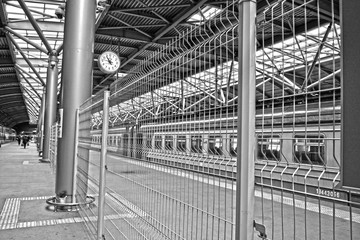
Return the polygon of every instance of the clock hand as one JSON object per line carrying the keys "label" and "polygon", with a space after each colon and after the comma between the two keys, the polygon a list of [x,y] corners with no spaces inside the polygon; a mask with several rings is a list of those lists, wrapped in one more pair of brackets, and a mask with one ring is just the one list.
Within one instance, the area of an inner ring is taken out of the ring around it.
{"label": "clock hand", "polygon": [[112,63],[111,59],[107,56],[107,59],[110,64],[112,64]]}

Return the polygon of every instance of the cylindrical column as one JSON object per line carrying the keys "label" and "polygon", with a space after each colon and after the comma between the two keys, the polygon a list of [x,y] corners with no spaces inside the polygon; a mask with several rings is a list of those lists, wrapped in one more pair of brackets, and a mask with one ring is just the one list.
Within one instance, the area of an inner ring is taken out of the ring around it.
{"label": "cylindrical column", "polygon": [[236,215],[235,240],[246,240],[253,239],[254,203],[254,170],[255,148],[255,94],[256,90],[255,83],[255,64],[256,42],[256,1],[252,0],[240,0],[239,15],[240,22],[239,27],[239,55],[238,59],[239,65],[239,73],[238,94],[239,98],[238,111],[238,140],[237,177],[236,200]]}
{"label": "cylindrical column", "polygon": [[[56,177],[56,187],[55,191],[57,196],[68,196],[72,195],[73,189],[73,178],[75,155],[75,146],[76,110],[85,100],[91,96],[92,85],[93,50],[95,31],[95,22],[96,0],[68,0],[66,4],[65,18],[64,39],[62,74],[63,94],[63,115],[62,138],[59,138],[58,147],[58,153]],[[72,201],[71,197],[66,200]]]}
{"label": "cylindrical column", "polygon": [[39,152],[39,156],[41,152],[42,154],[43,144],[43,131],[44,127],[43,126],[44,122],[45,108],[45,93],[43,93],[41,100],[41,105],[39,113],[38,124],[38,130],[37,128],[38,133],[37,146]]}
{"label": "cylindrical column", "polygon": [[43,148],[42,161],[49,161],[50,143],[51,126],[53,125],[56,120],[57,100],[57,93],[58,71],[58,61],[56,53],[52,52],[49,57],[49,61],[47,71],[46,92],[45,96],[46,96],[45,106],[44,129]]}
{"label": "cylindrical column", "polygon": [[106,176],[105,177],[106,171],[106,166],[107,144],[108,135],[109,117],[109,98],[110,92],[105,90],[104,94],[103,111],[102,137],[101,149],[100,164],[99,189],[98,211],[97,234],[97,238],[98,240],[102,240],[103,238],[104,218],[105,198]]}

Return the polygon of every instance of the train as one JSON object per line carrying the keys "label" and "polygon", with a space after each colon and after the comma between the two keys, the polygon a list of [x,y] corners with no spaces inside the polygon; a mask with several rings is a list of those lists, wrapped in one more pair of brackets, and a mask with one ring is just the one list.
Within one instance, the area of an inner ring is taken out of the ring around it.
{"label": "train", "polygon": [[[293,114],[293,118],[288,121],[294,123],[294,118],[303,122],[298,124],[287,124],[282,114],[282,124],[276,124],[275,114],[271,115],[271,124],[266,124],[266,115],[262,114],[261,118],[257,124],[255,134],[256,139],[255,160],[255,182],[264,186],[270,186],[293,191],[303,192],[315,196],[321,195],[341,199],[349,199],[347,191],[338,188],[340,181],[340,141],[341,131],[339,122],[334,122],[322,120],[321,124],[304,123],[300,118]],[[108,131],[107,148],[109,154],[130,158],[199,173],[236,180],[237,152],[237,118],[229,116],[225,118],[193,119],[189,121],[161,121],[121,127],[110,127]],[[91,144],[94,149],[99,149],[102,140],[101,129],[91,129]]]}
{"label": "train", "polygon": [[0,148],[2,144],[13,141],[16,139],[16,131],[14,129],[10,128],[0,125]]}

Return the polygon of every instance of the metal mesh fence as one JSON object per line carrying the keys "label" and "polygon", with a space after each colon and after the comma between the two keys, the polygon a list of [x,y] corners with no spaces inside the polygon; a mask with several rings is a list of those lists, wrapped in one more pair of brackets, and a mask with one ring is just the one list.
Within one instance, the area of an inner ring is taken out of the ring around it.
{"label": "metal mesh fence", "polygon": [[51,168],[53,173],[57,172],[56,171],[57,152],[57,146],[59,134],[59,126],[56,122],[55,124],[51,126],[50,139],[49,158],[50,164],[50,168]]}
{"label": "metal mesh fence", "polygon": [[359,233],[358,210],[359,205],[355,200],[359,195],[339,188],[340,178],[341,85],[340,65],[341,49],[339,7],[339,1],[331,0],[327,1],[326,14],[322,1],[278,1],[267,7],[258,17],[258,32],[262,41],[257,52],[257,114],[256,121],[257,131],[256,189],[255,195],[261,201],[256,201],[256,220],[267,226],[268,239],[356,239]]}
{"label": "metal mesh fence", "polygon": [[[238,44],[239,34],[238,1],[226,1],[222,8],[204,7],[200,15],[195,15],[189,20],[197,23],[193,28],[178,37],[134,67],[130,73],[110,86],[110,109],[102,109],[102,91],[83,105],[79,113],[79,131],[77,192],[81,196],[92,195],[97,196],[100,187],[101,160],[106,162],[105,192],[103,196],[105,202],[103,233],[105,239],[235,239],[235,209],[240,206],[235,202],[238,153],[238,127],[239,81],[247,81],[239,78]],[[258,7],[257,21],[256,76],[256,146],[252,146],[255,150],[255,228],[262,239],[355,239],[359,234],[359,195],[339,188],[341,111],[340,104],[341,93],[340,78],[340,26],[338,1],[329,0],[325,12],[322,1],[284,0]],[[97,222],[98,208],[92,207],[81,210],[83,217],[87,219],[89,231],[95,238],[98,228]],[[108,128],[104,130],[103,116],[109,114]],[[107,153],[106,160],[100,157],[105,146]]]}
{"label": "metal mesh fence", "polygon": [[[103,102],[103,97],[94,97],[94,98],[87,100],[80,108],[77,115],[77,149],[75,166],[77,171],[74,189],[76,190],[76,201],[79,203],[86,203],[88,196],[96,198],[96,205],[98,201],[99,183],[98,179],[99,177],[99,172],[98,168],[94,167],[92,154],[89,154],[91,150],[99,151],[93,148],[90,134],[92,117],[92,112],[98,110]],[[80,215],[83,219],[88,230],[89,236],[96,237],[97,231],[98,210],[95,204],[90,204],[90,206],[86,205],[80,205]]]}

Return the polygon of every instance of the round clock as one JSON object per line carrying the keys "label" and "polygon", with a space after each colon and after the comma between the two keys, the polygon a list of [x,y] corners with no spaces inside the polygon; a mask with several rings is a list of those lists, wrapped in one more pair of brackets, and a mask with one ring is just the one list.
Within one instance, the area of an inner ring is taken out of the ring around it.
{"label": "round clock", "polygon": [[103,52],[98,58],[98,65],[101,71],[107,74],[113,73],[117,71],[120,66],[120,59],[118,55],[115,52],[111,51],[105,51],[107,52]]}

